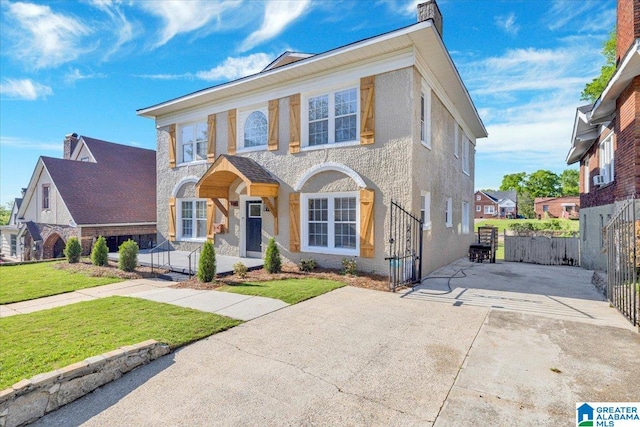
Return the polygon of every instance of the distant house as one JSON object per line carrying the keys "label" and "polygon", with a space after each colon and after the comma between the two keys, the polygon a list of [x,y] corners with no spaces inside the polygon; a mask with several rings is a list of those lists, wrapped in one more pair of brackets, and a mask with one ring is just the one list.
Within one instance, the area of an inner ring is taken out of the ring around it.
{"label": "distant house", "polygon": [[577,109],[572,132],[571,147],[566,159],[567,164],[580,163],[580,201],[581,265],[587,269],[607,270],[607,254],[604,248],[606,241],[603,237],[603,230],[618,208],[625,201],[640,195],[640,170],[637,165],[640,154],[640,126],[638,122],[640,115],[640,2],[632,0],[619,0],[617,7],[617,23],[616,70],[598,100],[593,104],[582,106]]}
{"label": "distant house", "polygon": [[[19,225],[17,221],[17,214],[22,202],[23,198],[16,198],[13,203],[8,224],[0,227],[0,259],[8,261],[19,261],[18,252],[18,241],[17,239],[19,231]],[[23,189],[23,195],[25,190],[27,189]]]}
{"label": "distant house", "polygon": [[551,197],[535,198],[534,203],[534,211],[538,219],[552,218],[579,219],[580,199],[578,196],[566,196],[564,197]]}
{"label": "distant house", "polygon": [[81,242],[84,254],[89,254],[93,243],[98,236],[105,236],[110,251],[115,251],[120,243],[130,238],[136,240],[143,247],[148,247],[155,242],[156,231],[155,168],[155,151],[122,145],[87,137],[70,134],[64,139],[64,159],[40,156],[13,221],[18,234],[9,231],[10,236],[15,235],[15,251],[11,248],[12,257],[18,260],[45,259],[61,257],[67,240],[71,237],[77,237]]}
{"label": "distant house", "polygon": [[515,218],[517,215],[517,191],[477,191],[475,194],[475,213],[474,217],[477,219],[490,218]]}

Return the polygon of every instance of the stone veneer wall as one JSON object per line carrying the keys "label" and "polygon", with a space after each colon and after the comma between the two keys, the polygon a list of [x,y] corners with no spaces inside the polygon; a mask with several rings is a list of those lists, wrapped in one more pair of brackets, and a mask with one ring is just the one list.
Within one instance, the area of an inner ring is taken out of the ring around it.
{"label": "stone veneer wall", "polygon": [[121,377],[125,373],[169,353],[169,346],[151,339],[134,345],[125,346],[113,351],[89,358],[61,369],[38,375],[28,380],[23,380],[0,392],[0,427],[15,427],[25,425],[89,393],[99,387]]}

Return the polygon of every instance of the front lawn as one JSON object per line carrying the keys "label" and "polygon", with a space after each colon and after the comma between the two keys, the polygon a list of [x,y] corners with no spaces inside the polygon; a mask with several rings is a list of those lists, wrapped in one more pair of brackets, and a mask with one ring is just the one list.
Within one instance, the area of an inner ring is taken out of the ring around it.
{"label": "front lawn", "polygon": [[276,280],[260,282],[245,282],[234,284],[224,285],[216,290],[247,295],[260,296],[278,299],[290,304],[294,304],[317,296],[341,287],[346,284],[331,280],[311,278],[304,278],[300,279],[294,279]]}
{"label": "front lawn", "polygon": [[73,291],[122,281],[123,279],[116,277],[92,277],[88,275],[55,268],[56,262],[38,263],[0,266],[0,304],[5,304],[22,301],[69,292]]}
{"label": "front lawn", "polygon": [[166,343],[174,348],[230,328],[243,322],[214,314],[141,299],[114,296],[32,313],[0,318],[0,391],[23,379],[59,368],[118,348],[151,339]]}

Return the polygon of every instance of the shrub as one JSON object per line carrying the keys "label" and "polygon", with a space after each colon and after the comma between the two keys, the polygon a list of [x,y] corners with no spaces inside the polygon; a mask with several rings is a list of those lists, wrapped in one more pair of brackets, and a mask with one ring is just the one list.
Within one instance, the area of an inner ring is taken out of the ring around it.
{"label": "shrub", "polygon": [[212,243],[213,242],[206,240],[202,248],[198,264],[198,269],[197,276],[199,281],[204,282],[212,282],[216,274],[216,257],[215,250]]}
{"label": "shrub", "polygon": [[234,274],[243,279],[246,277],[248,270],[247,266],[245,265],[241,262],[238,262],[233,265],[233,270]]}
{"label": "shrub", "polygon": [[97,266],[102,266],[107,265],[108,261],[108,248],[106,244],[106,240],[103,236],[99,236],[93,246],[91,254],[91,259],[93,264]]}
{"label": "shrub", "polygon": [[282,269],[282,263],[279,250],[276,243],[274,238],[270,238],[265,255],[265,259],[264,266],[267,272],[271,274],[280,273]]}
{"label": "shrub", "polygon": [[81,245],[79,241],[76,237],[71,237],[67,242],[64,251],[64,253],[67,259],[68,263],[78,263],[81,255],[82,249]]}
{"label": "shrub", "polygon": [[351,275],[355,276],[356,274],[357,263],[355,258],[352,259],[344,258],[342,260],[343,269],[343,273],[346,275]]}
{"label": "shrub", "polygon": [[317,264],[315,260],[310,258],[308,259],[301,259],[299,267],[301,271],[306,272],[310,272],[314,270],[317,266]]}
{"label": "shrub", "polygon": [[119,256],[118,267],[122,270],[128,272],[134,271],[137,265],[137,260],[138,252],[139,248],[136,242],[130,239],[125,242],[119,246]]}

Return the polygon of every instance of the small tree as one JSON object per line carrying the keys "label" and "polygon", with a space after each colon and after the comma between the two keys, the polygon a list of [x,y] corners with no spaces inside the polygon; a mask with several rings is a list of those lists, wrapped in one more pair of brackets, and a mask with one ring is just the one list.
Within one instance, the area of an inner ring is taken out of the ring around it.
{"label": "small tree", "polygon": [[108,249],[106,244],[106,240],[103,236],[99,236],[93,246],[91,254],[91,259],[93,264],[97,266],[102,266],[107,265],[108,261]]}
{"label": "small tree", "polygon": [[212,243],[207,240],[203,245],[199,260],[197,276],[199,281],[204,282],[211,282],[214,278],[216,274],[216,257],[215,250]]}
{"label": "small tree", "polygon": [[69,263],[78,263],[81,255],[82,249],[81,245],[79,241],[76,237],[71,237],[67,242],[64,251],[64,253]]}
{"label": "small tree", "polygon": [[119,250],[119,256],[118,267],[122,270],[128,272],[134,271],[137,265],[137,258],[139,249],[138,244],[134,241],[130,239],[120,245]]}
{"label": "small tree", "polygon": [[267,272],[271,274],[280,273],[282,269],[282,263],[279,250],[276,243],[274,238],[270,238],[265,255],[265,259],[264,266]]}

